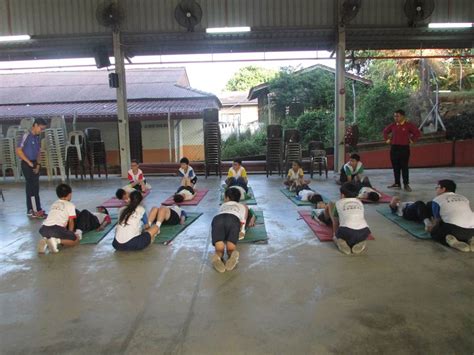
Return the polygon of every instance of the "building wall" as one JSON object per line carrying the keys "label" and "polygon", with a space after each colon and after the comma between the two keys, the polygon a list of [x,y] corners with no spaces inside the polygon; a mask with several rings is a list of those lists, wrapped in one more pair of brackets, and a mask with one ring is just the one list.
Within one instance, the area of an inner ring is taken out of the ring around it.
{"label": "building wall", "polygon": [[181,121],[180,128],[180,156],[185,156],[191,161],[204,160],[205,157],[204,152],[204,142],[203,119],[185,119]]}
{"label": "building wall", "polygon": [[[159,121],[150,121],[142,122],[142,136],[143,158],[143,163],[170,162],[169,147],[169,138],[167,120],[161,120]],[[174,150],[172,148],[171,161],[174,161]],[[174,145],[174,136],[172,133],[171,138],[172,147]]]}
{"label": "building wall", "polygon": [[259,117],[257,105],[248,105],[242,106],[225,107],[219,111],[219,121],[221,125],[221,133],[224,140],[228,138],[232,133],[236,133],[238,129],[240,119],[240,132],[244,132],[249,128],[253,134],[258,127],[258,121]]}

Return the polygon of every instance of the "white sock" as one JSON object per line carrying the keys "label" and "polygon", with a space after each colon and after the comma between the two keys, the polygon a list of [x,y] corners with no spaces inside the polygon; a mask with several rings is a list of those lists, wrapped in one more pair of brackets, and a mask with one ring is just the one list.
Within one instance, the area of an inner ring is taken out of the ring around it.
{"label": "white sock", "polygon": [[162,222],[156,222],[156,224],[159,228],[160,226],[161,228]]}
{"label": "white sock", "polygon": [[61,243],[61,239],[59,238],[55,238],[57,244],[60,245]]}
{"label": "white sock", "polygon": [[425,225],[425,227],[428,227],[432,225],[430,220],[429,218],[425,218],[423,221]]}
{"label": "white sock", "polygon": [[82,236],[83,234],[82,230],[78,229],[77,228],[75,234],[78,236],[79,240],[82,240]]}

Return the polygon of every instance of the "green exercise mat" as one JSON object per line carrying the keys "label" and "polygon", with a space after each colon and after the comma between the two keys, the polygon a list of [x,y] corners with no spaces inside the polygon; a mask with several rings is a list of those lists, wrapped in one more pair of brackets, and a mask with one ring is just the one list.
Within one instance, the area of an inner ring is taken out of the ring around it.
{"label": "green exercise mat", "polygon": [[155,239],[154,244],[162,244],[167,245],[172,242],[174,238],[175,238],[190,225],[198,219],[203,213],[195,213],[187,212],[187,216],[186,220],[184,224],[172,225],[162,225],[160,229],[160,233]]}
{"label": "green exercise mat", "polygon": [[80,242],[80,244],[97,244],[114,228],[118,221],[118,217],[114,216],[112,217],[111,215],[111,223],[104,228],[103,230],[99,231],[95,230],[84,233]]}
{"label": "green exercise mat", "polygon": [[392,212],[389,207],[381,208],[375,210],[379,213],[396,224],[409,233],[415,237],[421,239],[431,239],[430,235],[425,229],[424,224],[411,221],[405,219]]}
{"label": "green exercise mat", "polygon": [[[295,205],[300,206],[311,206],[313,205],[311,202],[307,201],[302,201],[297,198],[295,192],[289,191],[288,189],[284,188],[283,188],[279,190],[295,204]],[[330,200],[325,197],[325,196],[321,194],[321,195],[324,201],[327,202]],[[314,191],[319,194],[320,194],[318,191]]]}
{"label": "green exercise mat", "polygon": [[244,239],[239,241],[238,243],[256,243],[263,244],[267,243],[268,239],[267,231],[266,231],[263,213],[263,211],[254,211],[257,217],[256,224],[255,226],[246,229],[246,234]]}
{"label": "green exercise mat", "polygon": [[[240,203],[248,205],[256,205],[257,203],[255,199],[255,196],[251,187],[249,185],[248,187],[248,194],[253,197],[252,198],[244,200],[241,200]],[[224,200],[224,191],[223,189],[221,193],[220,204],[222,204]]]}

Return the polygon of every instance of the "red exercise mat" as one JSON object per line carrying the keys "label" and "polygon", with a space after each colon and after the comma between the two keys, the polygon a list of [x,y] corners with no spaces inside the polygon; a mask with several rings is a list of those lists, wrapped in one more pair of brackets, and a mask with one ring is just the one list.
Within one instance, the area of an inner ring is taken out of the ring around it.
{"label": "red exercise mat", "polygon": [[[332,227],[328,226],[321,222],[320,223],[311,217],[311,211],[298,211],[298,212],[314,233],[318,239],[322,242],[331,241],[333,240],[333,234]],[[368,240],[372,240],[375,238],[371,235],[369,235]]]}
{"label": "red exercise mat", "polygon": [[[122,200],[120,200],[115,197],[113,197],[107,200],[103,203],[98,206],[101,206],[107,208],[120,208],[125,206],[127,204]],[[152,191],[148,190],[143,194],[143,198],[147,197],[150,193]]]}
{"label": "red exercise mat", "polygon": [[370,200],[364,199],[359,199],[364,203],[390,203],[393,197],[378,190],[374,188],[374,190],[381,194],[380,199],[376,202]]}
{"label": "red exercise mat", "polygon": [[189,206],[198,205],[208,192],[210,190],[206,189],[199,189],[201,190],[197,190],[196,194],[192,200],[184,201],[181,203],[176,203],[173,199],[173,195],[163,202],[162,201],[162,205],[172,205]]}

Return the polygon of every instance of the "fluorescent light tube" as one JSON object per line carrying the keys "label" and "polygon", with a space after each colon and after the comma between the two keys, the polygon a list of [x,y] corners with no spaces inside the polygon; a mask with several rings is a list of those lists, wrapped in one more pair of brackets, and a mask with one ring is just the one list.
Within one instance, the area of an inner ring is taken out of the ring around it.
{"label": "fluorescent light tube", "polygon": [[472,23],[470,22],[466,22],[468,23],[429,23],[428,27],[431,28],[443,28],[447,29],[452,28],[470,28],[472,27]]}
{"label": "fluorescent light tube", "polygon": [[247,26],[242,26],[244,27],[231,27],[211,28],[206,28],[206,33],[214,34],[229,33],[235,33],[250,32],[251,30],[251,28]]}
{"label": "fluorescent light tube", "polygon": [[30,40],[31,37],[28,35],[13,35],[11,36],[0,36],[0,42],[4,42],[21,41],[25,41]]}

